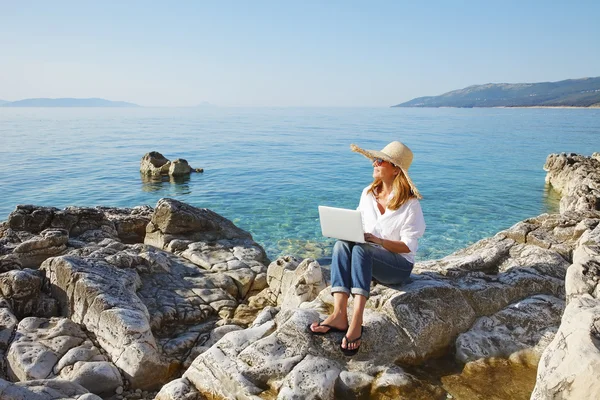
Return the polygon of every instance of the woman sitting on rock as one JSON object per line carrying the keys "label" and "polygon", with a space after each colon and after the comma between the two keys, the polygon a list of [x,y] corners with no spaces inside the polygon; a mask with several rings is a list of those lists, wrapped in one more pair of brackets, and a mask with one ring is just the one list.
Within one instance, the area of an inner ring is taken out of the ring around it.
{"label": "woman sitting on rock", "polygon": [[[310,325],[310,330],[316,334],[325,334],[331,331],[346,332],[340,346],[342,352],[349,356],[356,354],[359,350],[362,333],[363,312],[370,292],[370,283],[372,278],[381,283],[391,285],[403,283],[409,277],[412,270],[419,239],[424,233],[425,224],[419,201],[422,197],[408,175],[408,170],[413,158],[411,150],[401,142],[393,141],[380,151],[365,150],[351,144],[351,149],[365,156],[373,161],[373,182],[363,190],[358,208],[362,215],[366,243],[357,243],[339,240],[334,244],[331,268],[331,289],[334,299],[334,312],[321,323],[316,322]],[[351,321],[348,321],[347,305],[350,294],[354,294],[354,308]]]}

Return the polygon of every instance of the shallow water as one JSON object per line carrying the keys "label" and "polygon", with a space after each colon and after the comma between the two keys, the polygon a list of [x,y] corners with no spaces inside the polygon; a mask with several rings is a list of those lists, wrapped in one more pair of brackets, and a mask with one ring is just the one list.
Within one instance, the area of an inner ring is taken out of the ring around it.
{"label": "shallow water", "polygon": [[[556,152],[576,152],[588,155],[600,149],[600,110],[558,109],[491,109],[197,108],[72,109],[0,108],[0,155],[5,165],[0,171],[0,220],[4,220],[17,204],[25,203],[61,207],[70,205],[89,206],[117,206],[154,205],[161,197],[172,197],[199,207],[207,207],[223,215],[250,232],[266,249],[271,259],[285,253],[318,258],[330,255],[332,240],[321,237],[317,209],[319,204],[355,208],[362,188],[370,183],[372,169],[367,159],[349,150],[351,142],[369,149],[380,149],[393,140],[402,140],[415,152],[415,158],[409,173],[424,196],[422,203],[427,225],[417,259],[438,258],[511,226],[522,219],[557,209],[557,196],[545,186],[543,165],[548,154]],[[155,150],[170,159],[186,158],[193,167],[205,168],[205,172],[179,181],[143,179],[139,173],[139,162],[144,153]]]}

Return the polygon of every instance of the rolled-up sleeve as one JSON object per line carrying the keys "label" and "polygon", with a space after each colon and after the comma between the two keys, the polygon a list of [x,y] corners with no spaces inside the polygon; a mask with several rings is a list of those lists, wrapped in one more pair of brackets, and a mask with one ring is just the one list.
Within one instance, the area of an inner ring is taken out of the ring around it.
{"label": "rolled-up sleeve", "polygon": [[406,217],[400,228],[400,240],[405,243],[410,250],[410,252],[414,254],[418,249],[418,239],[423,236],[426,227],[420,203],[417,200],[413,200],[409,206]]}

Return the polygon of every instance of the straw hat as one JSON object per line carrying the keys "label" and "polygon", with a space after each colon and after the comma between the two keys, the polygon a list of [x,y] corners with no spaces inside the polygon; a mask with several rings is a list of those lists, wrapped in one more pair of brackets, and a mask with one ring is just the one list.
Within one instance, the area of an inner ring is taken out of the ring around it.
{"label": "straw hat", "polygon": [[380,158],[393,164],[401,169],[407,179],[413,193],[418,199],[423,198],[408,175],[408,171],[413,159],[413,154],[411,150],[401,142],[393,141],[384,147],[381,151],[373,150],[366,150],[359,147],[354,144],[350,146],[352,151],[357,152],[372,160]]}

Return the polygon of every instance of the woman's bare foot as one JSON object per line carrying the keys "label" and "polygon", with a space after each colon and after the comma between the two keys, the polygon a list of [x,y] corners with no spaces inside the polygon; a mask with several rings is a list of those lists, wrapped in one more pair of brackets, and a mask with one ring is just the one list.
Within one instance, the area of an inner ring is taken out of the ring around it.
{"label": "woman's bare foot", "polygon": [[324,334],[328,332],[333,328],[335,328],[340,331],[346,331],[348,328],[348,319],[346,314],[338,313],[340,314],[333,314],[329,316],[323,321],[321,323],[315,322],[310,325],[310,330],[315,333],[319,333]]}

